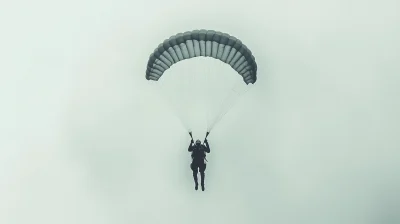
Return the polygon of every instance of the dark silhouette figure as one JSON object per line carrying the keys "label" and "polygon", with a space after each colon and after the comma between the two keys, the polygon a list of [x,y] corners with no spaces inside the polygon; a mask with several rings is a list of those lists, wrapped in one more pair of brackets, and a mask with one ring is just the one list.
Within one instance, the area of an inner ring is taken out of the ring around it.
{"label": "dark silhouette figure", "polygon": [[190,166],[193,172],[193,176],[195,184],[195,190],[198,190],[198,180],[197,175],[198,177],[198,171],[200,171],[201,177],[201,183],[202,191],[205,191],[204,182],[206,166],[205,159],[206,161],[206,153],[210,153],[210,148],[207,139],[204,140],[204,145],[203,143],[202,145],[200,140],[196,140],[196,144],[192,144],[194,143],[193,138],[188,148],[188,152],[192,152],[191,156],[192,158],[192,162]]}

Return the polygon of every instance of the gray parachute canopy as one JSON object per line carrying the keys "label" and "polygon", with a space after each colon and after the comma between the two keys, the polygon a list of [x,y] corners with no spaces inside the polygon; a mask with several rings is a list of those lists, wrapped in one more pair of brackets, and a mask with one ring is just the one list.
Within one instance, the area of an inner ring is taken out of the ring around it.
{"label": "gray parachute canopy", "polygon": [[221,60],[223,62],[228,64],[243,77],[243,81],[247,84],[256,82],[257,65],[254,57],[249,49],[238,39],[227,34],[210,30],[195,30],[183,33],[179,33],[171,37],[160,44],[150,56],[147,66],[146,75],[146,79],[157,81],[162,76],[164,72],[177,62],[199,56],[210,57]]}

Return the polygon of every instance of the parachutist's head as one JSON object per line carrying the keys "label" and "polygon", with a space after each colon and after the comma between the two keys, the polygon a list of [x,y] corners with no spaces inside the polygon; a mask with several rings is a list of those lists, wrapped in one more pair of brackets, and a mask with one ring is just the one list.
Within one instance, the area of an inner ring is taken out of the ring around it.
{"label": "parachutist's head", "polygon": [[202,142],[198,139],[197,141],[196,139],[196,145],[200,145],[201,143]]}

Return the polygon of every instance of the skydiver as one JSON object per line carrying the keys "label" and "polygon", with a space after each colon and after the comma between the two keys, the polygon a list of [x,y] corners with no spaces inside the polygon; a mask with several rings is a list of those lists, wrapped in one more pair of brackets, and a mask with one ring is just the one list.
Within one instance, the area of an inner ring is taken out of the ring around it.
{"label": "skydiver", "polygon": [[207,139],[204,140],[204,145],[203,143],[202,145],[200,140],[196,140],[196,144],[192,144],[194,143],[193,139],[192,139],[188,148],[188,151],[191,152],[192,162],[190,165],[190,169],[191,168],[193,172],[193,176],[195,184],[195,190],[198,190],[198,177],[197,179],[198,174],[198,170],[200,170],[201,178],[201,183],[202,191],[206,190],[205,189],[204,184],[206,165],[206,161],[205,163],[206,157],[206,153],[210,153],[210,148]]}

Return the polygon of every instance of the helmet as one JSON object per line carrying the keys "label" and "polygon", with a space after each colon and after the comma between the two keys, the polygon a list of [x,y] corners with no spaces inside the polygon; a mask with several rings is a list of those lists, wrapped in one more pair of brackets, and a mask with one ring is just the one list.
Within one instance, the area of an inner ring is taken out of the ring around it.
{"label": "helmet", "polygon": [[200,144],[202,142],[199,140],[200,139],[196,140],[196,144]]}

